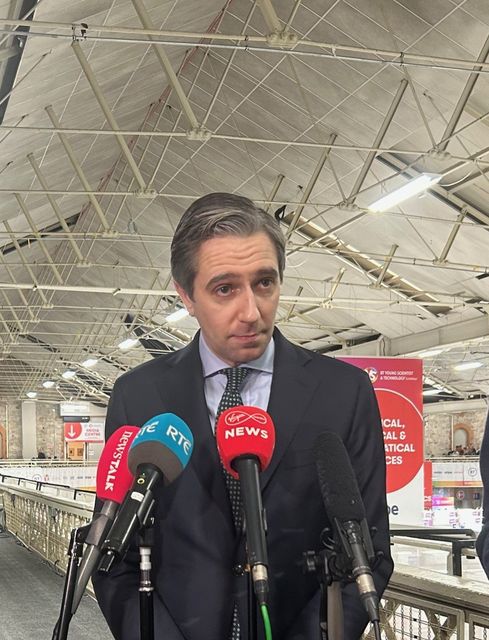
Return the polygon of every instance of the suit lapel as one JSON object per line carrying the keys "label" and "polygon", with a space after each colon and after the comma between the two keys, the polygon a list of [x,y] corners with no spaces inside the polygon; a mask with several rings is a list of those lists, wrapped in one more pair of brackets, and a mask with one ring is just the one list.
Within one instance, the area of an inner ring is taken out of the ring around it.
{"label": "suit lapel", "polygon": [[[214,436],[210,425],[204,391],[203,376],[198,344],[199,338],[197,334],[192,343],[165,360],[165,366],[160,377],[153,382],[157,385],[157,392],[163,400],[162,406],[171,410],[187,422],[194,436],[194,447],[189,466],[205,490],[217,506],[223,516],[222,525],[229,527],[230,533],[234,535],[229,501]],[[283,457],[294,436],[299,428],[313,393],[319,381],[309,373],[307,365],[311,358],[307,351],[296,347],[284,338],[276,329],[274,334],[275,346],[274,370],[269,402],[267,410],[274,422],[276,434],[276,445],[270,465],[261,475],[261,487],[265,489]]]}
{"label": "suit lapel", "polygon": [[269,466],[261,475],[261,487],[265,489],[281,461],[288,447],[301,424],[302,419],[307,410],[313,393],[319,382],[315,377],[310,374],[306,365],[312,357],[306,351],[294,346],[281,335],[276,329],[274,334],[275,348],[275,353],[273,377],[269,402],[267,411],[271,416],[275,426],[276,440],[275,449]]}
{"label": "suit lapel", "polygon": [[199,352],[199,332],[193,340],[187,347],[175,353],[175,357],[166,361],[168,365],[158,383],[158,391],[164,400],[164,406],[169,407],[179,416],[186,421],[191,430],[194,437],[194,445],[189,465],[197,479],[223,514],[226,525],[233,531],[229,500],[227,496],[224,478],[214,436],[211,428],[205,396],[202,368]]}

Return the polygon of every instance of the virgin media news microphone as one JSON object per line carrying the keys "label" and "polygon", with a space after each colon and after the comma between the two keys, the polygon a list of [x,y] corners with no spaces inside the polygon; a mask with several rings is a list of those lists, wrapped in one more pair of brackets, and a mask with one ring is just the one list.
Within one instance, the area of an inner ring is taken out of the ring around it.
{"label": "virgin media news microphone", "polygon": [[101,551],[101,545],[105,539],[115,517],[117,511],[132,483],[134,477],[129,470],[127,460],[130,446],[139,431],[139,427],[131,426],[123,426],[116,430],[108,439],[103,450],[97,467],[96,484],[96,492],[99,499],[104,501],[101,511],[95,514],[85,541],[87,547],[84,552],[78,573],[71,611],[75,614],[87,584],[100,559]]}
{"label": "virgin media news microphone", "polygon": [[258,476],[269,464],[273,453],[275,442],[275,430],[271,418],[266,411],[256,407],[238,406],[226,410],[219,416],[216,427],[217,448],[224,467],[233,476],[239,479],[245,519],[248,562],[252,568],[252,577],[256,596],[259,604],[266,604],[268,593],[268,557],[266,543],[266,521],[262,502]]}
{"label": "virgin media news microphone", "polygon": [[154,417],[143,425],[131,445],[128,456],[128,465],[135,478],[133,484],[126,497],[102,546],[103,557],[99,567],[101,572],[109,572],[115,560],[121,559],[128,547],[132,535],[143,528],[147,523],[154,505],[154,488],[163,479],[168,485],[177,478],[186,466],[191,456],[193,445],[193,436],[188,426],[182,419],[171,413],[166,413]]}
{"label": "virgin media news microphone", "polygon": [[340,543],[348,559],[352,565],[352,574],[356,581],[361,599],[371,622],[379,621],[379,598],[376,590],[368,557],[375,558],[367,522],[365,510],[351,462],[343,442],[337,434],[330,432],[325,432],[316,439],[316,463],[320,487],[327,515],[334,530],[336,540]]}

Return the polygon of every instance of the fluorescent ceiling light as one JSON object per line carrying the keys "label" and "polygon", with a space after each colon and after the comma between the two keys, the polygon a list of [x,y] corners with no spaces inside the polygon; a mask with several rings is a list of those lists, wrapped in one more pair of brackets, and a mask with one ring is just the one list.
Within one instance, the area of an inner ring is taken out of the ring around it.
{"label": "fluorescent ceiling light", "polygon": [[474,369],[478,368],[482,366],[482,362],[467,362],[456,365],[453,368],[458,371],[462,371],[467,370]]}
{"label": "fluorescent ceiling light", "polygon": [[166,319],[167,322],[176,322],[188,316],[189,314],[186,308],[180,308],[175,311],[167,316]]}
{"label": "fluorescent ceiling light", "polygon": [[75,377],[76,376],[76,372],[72,370],[67,370],[61,374],[64,379],[71,379]]}
{"label": "fluorescent ceiling light", "polygon": [[55,386],[55,382],[50,380],[47,380],[42,383],[43,387],[48,389],[51,388]]}
{"label": "fluorescent ceiling light", "polygon": [[428,389],[423,391],[423,395],[426,396],[433,396],[438,394],[443,390],[439,389]]}
{"label": "fluorescent ceiling light", "polygon": [[433,357],[442,353],[443,353],[444,349],[432,349],[434,350],[429,350],[422,352],[418,353],[418,357],[422,358],[426,358]]}
{"label": "fluorescent ceiling light", "polygon": [[27,397],[30,397],[28,398],[33,399],[37,397],[37,393],[33,391],[30,391],[26,393]]}
{"label": "fluorescent ceiling light", "polygon": [[83,366],[88,368],[93,366],[97,364],[98,363],[98,359],[94,358],[89,358],[87,359],[81,363],[82,365]]}
{"label": "fluorescent ceiling light", "polygon": [[386,195],[366,207],[371,211],[382,212],[390,209],[425,190],[432,185],[438,182],[443,177],[439,174],[434,174],[424,173],[401,187]]}
{"label": "fluorescent ceiling light", "polygon": [[118,344],[118,347],[123,350],[126,350],[131,348],[135,346],[139,343],[139,340],[130,338],[126,338],[128,339],[124,340]]}

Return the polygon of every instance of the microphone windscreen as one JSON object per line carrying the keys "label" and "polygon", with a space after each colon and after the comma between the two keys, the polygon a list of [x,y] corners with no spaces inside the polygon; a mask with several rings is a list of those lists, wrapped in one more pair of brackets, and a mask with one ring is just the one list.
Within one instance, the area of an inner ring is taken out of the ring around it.
{"label": "microphone windscreen", "polygon": [[182,419],[171,413],[166,413],[154,417],[143,425],[133,442],[129,451],[128,461],[129,469],[136,476],[138,466],[142,464],[150,464],[156,467],[163,475],[169,484],[174,481],[187,465],[193,449],[193,436],[188,426]]}
{"label": "microphone windscreen", "polygon": [[342,522],[351,520],[360,521],[366,517],[365,510],[354,471],[349,457],[342,440],[335,432],[324,432],[317,437],[316,444],[316,463],[320,488],[328,517],[331,521],[335,518]]}
{"label": "microphone windscreen", "polygon": [[238,479],[238,475],[232,467],[232,461],[241,456],[256,456],[259,460],[261,472],[267,467],[271,460],[275,444],[275,430],[273,422],[268,413],[260,408],[248,406],[237,406],[223,411],[218,418],[216,426],[216,436],[218,451],[223,465],[228,472]]}
{"label": "microphone windscreen", "polygon": [[134,426],[123,426],[118,429],[110,436],[105,445],[98,463],[96,478],[96,493],[98,498],[104,500],[110,500],[120,504],[123,500],[133,481],[133,476],[129,470],[127,461],[129,449],[131,444],[140,429]]}

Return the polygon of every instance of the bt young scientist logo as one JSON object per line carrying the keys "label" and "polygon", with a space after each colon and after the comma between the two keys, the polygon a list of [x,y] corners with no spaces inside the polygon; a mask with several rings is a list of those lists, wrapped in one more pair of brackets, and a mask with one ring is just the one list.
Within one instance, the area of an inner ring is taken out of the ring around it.
{"label": "bt young scientist logo", "polygon": [[378,370],[374,367],[366,367],[364,370],[366,371],[369,377],[372,384],[374,384],[378,379],[379,375]]}

